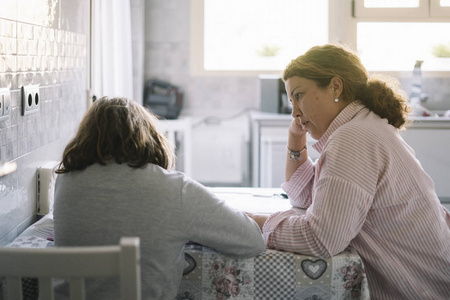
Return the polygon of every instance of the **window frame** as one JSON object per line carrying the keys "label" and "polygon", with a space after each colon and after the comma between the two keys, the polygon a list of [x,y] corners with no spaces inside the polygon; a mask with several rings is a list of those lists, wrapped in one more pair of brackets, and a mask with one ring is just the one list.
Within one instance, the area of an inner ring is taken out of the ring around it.
{"label": "window frame", "polygon": [[450,7],[441,7],[440,4],[440,0],[430,0],[430,16],[433,17],[450,17]]}
{"label": "window frame", "polygon": [[[363,0],[329,0],[329,12],[335,12],[329,15],[329,43],[336,43],[343,44],[356,51],[357,49],[357,26],[358,22],[450,22],[450,7],[439,7],[439,0],[419,0],[419,8],[408,9],[405,13],[405,8],[367,8],[363,7]],[[257,76],[261,74],[282,74],[282,69],[279,72],[271,70],[204,70],[204,0],[190,0],[190,72],[192,76]],[[450,77],[450,71],[424,71],[423,75],[430,77]],[[409,75],[410,72],[404,71],[382,71],[380,72],[394,76]]]}
{"label": "window frame", "polygon": [[356,17],[372,17],[395,18],[427,18],[429,15],[429,0],[419,0],[419,7],[415,8],[368,8],[364,7],[364,0],[355,0],[353,9],[354,11],[353,15]]}
{"label": "window frame", "polygon": [[[439,2],[441,0],[419,0],[419,7],[415,13],[411,16],[407,16],[401,11],[405,8],[366,8],[358,11],[357,7],[362,8],[364,0],[348,0],[352,2],[352,24],[348,23],[346,24],[351,27],[346,29],[352,31],[354,35],[349,39],[354,46],[353,48],[356,52],[357,38],[357,26],[358,22],[419,22],[423,23],[428,22],[450,22],[450,7],[440,7]],[[422,71],[422,75],[426,77],[434,77],[445,78],[450,77],[450,71]],[[376,71],[376,73],[382,73],[393,76],[411,76],[412,72],[406,71]]]}
{"label": "window frame", "polygon": [[450,17],[450,7],[440,7],[440,0],[419,0],[419,7],[415,8],[368,8],[364,7],[364,0],[353,0],[353,13],[354,17],[368,17],[383,18],[398,19],[399,22],[403,18],[421,18],[428,19],[436,17]]}

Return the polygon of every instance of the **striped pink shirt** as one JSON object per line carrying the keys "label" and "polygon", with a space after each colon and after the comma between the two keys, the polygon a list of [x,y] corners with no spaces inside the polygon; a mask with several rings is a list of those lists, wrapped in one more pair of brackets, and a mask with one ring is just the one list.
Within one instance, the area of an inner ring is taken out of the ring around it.
{"label": "striped pink shirt", "polygon": [[412,150],[400,136],[398,130],[369,110],[359,102],[353,102],[338,115],[322,138],[313,146],[321,155],[315,163],[309,160],[299,167],[290,180],[282,185],[291,200],[293,209],[271,215],[262,228],[268,247],[322,257],[334,256],[350,246],[356,249],[363,260],[368,281],[371,299],[450,299],[450,213],[440,204],[431,179],[424,171]]}

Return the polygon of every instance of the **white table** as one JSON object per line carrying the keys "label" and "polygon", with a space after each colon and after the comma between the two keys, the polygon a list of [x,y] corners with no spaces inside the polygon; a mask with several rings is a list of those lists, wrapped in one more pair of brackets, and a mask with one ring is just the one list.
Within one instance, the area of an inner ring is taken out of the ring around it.
{"label": "white table", "polygon": [[225,200],[229,205],[241,211],[256,213],[273,213],[279,211],[287,210],[291,208],[289,200],[283,196],[283,190],[280,188],[210,188],[210,190],[220,198]]}

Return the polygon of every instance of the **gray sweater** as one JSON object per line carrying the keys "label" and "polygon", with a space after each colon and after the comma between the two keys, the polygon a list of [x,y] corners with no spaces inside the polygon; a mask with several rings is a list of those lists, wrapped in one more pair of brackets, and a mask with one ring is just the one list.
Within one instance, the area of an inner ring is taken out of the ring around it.
{"label": "gray sweater", "polygon": [[[264,251],[265,245],[258,225],[244,214],[228,206],[203,186],[180,172],[170,172],[151,164],[139,169],[131,168],[126,165],[113,163],[105,166],[95,164],[82,171],[76,171],[59,175],[56,180],[54,210],[54,234],[56,246],[101,245],[118,244],[121,236],[139,236],[141,241],[142,299],[174,299],[185,267],[184,250],[185,242],[192,241],[213,248],[232,257],[248,257],[255,256]],[[87,292],[91,299],[117,299],[119,294],[118,281],[109,279],[104,281],[92,281],[87,283]]]}

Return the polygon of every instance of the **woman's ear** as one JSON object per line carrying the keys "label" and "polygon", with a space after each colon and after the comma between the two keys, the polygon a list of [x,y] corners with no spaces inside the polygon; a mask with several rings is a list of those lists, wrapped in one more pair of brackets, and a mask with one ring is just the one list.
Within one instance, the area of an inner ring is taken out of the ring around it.
{"label": "woman's ear", "polygon": [[331,80],[330,84],[332,89],[333,89],[335,98],[336,97],[339,97],[341,94],[343,90],[343,82],[341,78],[337,77],[333,77]]}

